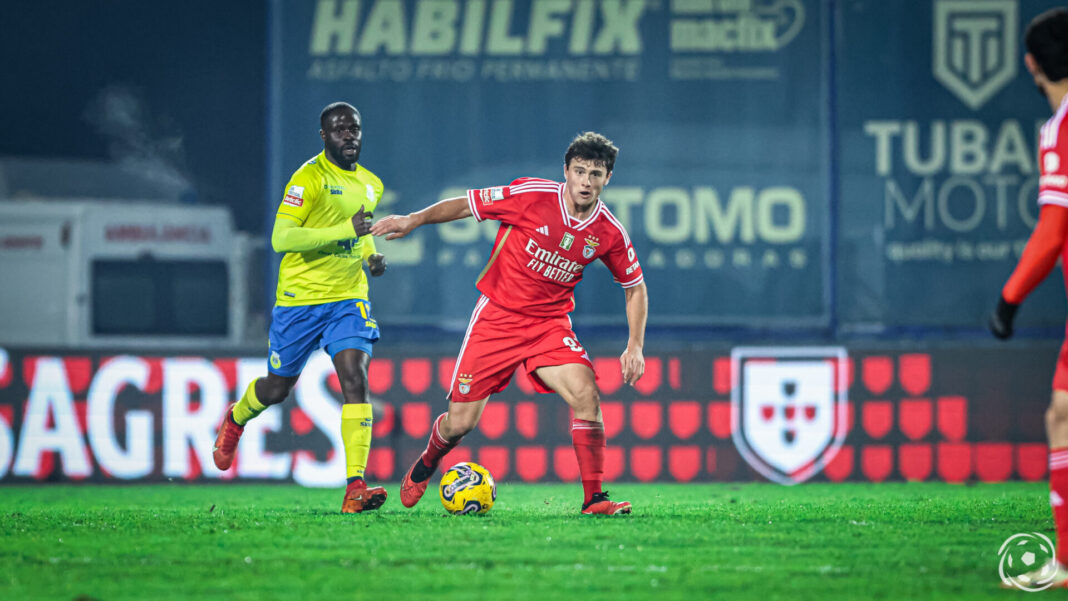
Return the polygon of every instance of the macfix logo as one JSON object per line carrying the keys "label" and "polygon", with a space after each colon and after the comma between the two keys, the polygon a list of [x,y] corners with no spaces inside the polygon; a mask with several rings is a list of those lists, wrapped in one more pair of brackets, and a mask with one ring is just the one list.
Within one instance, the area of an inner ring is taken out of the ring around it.
{"label": "macfix logo", "polygon": [[395,0],[377,0],[371,2],[356,0],[318,0],[313,18],[309,47],[312,56],[342,55],[441,56],[456,53],[465,56],[489,55],[496,56],[544,55],[551,43],[565,44],[569,55],[639,54],[642,49],[640,23],[646,4],[646,0],[582,0],[574,3],[555,0],[531,0],[526,30],[516,33],[514,24],[521,19],[517,10],[528,3],[509,0],[416,0],[414,4]]}

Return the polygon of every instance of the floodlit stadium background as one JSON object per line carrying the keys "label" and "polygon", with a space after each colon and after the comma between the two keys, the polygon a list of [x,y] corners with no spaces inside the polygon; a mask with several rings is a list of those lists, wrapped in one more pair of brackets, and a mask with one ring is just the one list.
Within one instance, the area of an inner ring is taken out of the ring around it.
{"label": "floodlit stadium background", "polygon": [[[1023,306],[1018,341],[998,345],[981,327],[1037,218],[1036,132],[1050,114],[1023,67],[1021,29],[1053,1],[897,3],[794,0],[636,0],[572,2],[273,1],[257,7],[195,1],[174,5],[120,1],[107,19],[94,4],[23,5],[3,37],[6,76],[0,168],[0,482],[213,479],[209,452],[221,410],[265,369],[266,328],[278,260],[265,244],[287,175],[321,149],[317,119],[321,106],[340,98],[358,106],[365,122],[362,161],[388,188],[378,215],[411,211],[468,187],[500,186],[519,176],[561,177],[563,151],[575,133],[596,129],[623,149],[603,199],[628,228],[642,261],[650,294],[646,376],[633,390],[620,385],[617,358],[626,339],[622,294],[605,269],[592,269],[577,292],[576,329],[596,359],[609,441],[609,481],[720,481],[765,479],[740,446],[731,401],[746,397],[732,378],[731,355],[739,347],[845,349],[843,419],[832,433],[840,438],[813,480],[1042,480],[1047,470],[1042,417],[1066,308],[1059,269]],[[382,332],[370,373],[377,414],[370,477],[394,482],[423,446],[432,416],[445,409],[444,393],[494,230],[469,220],[420,230],[411,240],[379,244],[392,266],[370,291]],[[293,399],[252,423],[229,478],[281,480],[328,487],[342,482],[336,378],[325,355],[311,361]],[[520,379],[486,408],[481,425],[452,456],[482,461],[502,481],[570,481],[578,478],[563,404]]]}

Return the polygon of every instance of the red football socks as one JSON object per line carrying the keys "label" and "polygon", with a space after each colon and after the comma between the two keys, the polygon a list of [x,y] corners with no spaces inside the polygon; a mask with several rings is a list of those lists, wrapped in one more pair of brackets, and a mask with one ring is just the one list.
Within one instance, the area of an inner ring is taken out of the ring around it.
{"label": "red football socks", "polygon": [[1050,449],[1050,502],[1054,518],[1056,533],[1057,559],[1063,565],[1068,565],[1068,447]]}
{"label": "red football socks", "polygon": [[434,422],[427,446],[421,457],[425,466],[431,469],[436,468],[444,456],[459,443],[462,437],[456,440],[451,442],[445,439],[440,432],[440,424],[447,414],[443,412]]}
{"label": "red football socks", "polygon": [[575,451],[578,462],[580,475],[584,490],[584,503],[589,503],[594,493],[601,492],[603,479],[606,442],[603,423],[592,421],[573,419],[571,423],[571,432]]}

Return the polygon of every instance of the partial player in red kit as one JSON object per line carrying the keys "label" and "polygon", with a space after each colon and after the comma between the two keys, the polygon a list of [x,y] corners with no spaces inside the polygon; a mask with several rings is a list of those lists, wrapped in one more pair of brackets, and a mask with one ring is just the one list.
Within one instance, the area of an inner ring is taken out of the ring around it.
{"label": "partial player in red kit", "polygon": [[631,385],[644,374],[643,346],[648,304],[642,270],[627,232],[598,197],[610,179],[618,149],[606,137],[589,131],[574,138],[564,157],[564,183],[524,177],[506,186],[469,190],[466,196],[446,199],[410,215],[385,217],[372,226],[372,234],[393,239],[403,237],[421,225],[446,222],[473,216],[478,221],[490,219],[502,222],[488,262],[476,284],[482,295],[476,304],[459,353],[451,384],[449,410],[435,419],[426,450],[406,474],[401,487],[402,504],[414,507],[425,491],[430,478],[444,456],[476,426],[489,396],[506,388],[516,368],[523,367],[539,392],[560,394],[574,412],[571,431],[584,491],[583,514],[630,514],[631,503],[612,501],[602,489],[605,441],[599,394],[590,358],[573,331],[569,314],[574,308],[573,290],[589,264],[601,259],[624,290],[629,339],[620,360],[624,380]]}
{"label": "partial player in red kit", "polygon": [[[1040,91],[1048,100],[1055,115],[1041,128],[1038,153],[1040,172],[1038,202],[1041,208],[1039,219],[1017,266],[1003,289],[996,309],[989,321],[990,330],[999,338],[1008,339],[1013,333],[1012,323],[1019,305],[1036,286],[1051,272],[1060,256],[1068,265],[1068,117],[1068,10],[1056,9],[1039,15],[1029,25],[1025,33],[1026,65]],[[1042,567],[1029,575],[1033,581],[1056,587],[1068,588],[1068,454],[1068,339],[1059,353],[1050,406],[1046,414],[1046,427],[1050,450],[1050,498],[1057,534],[1056,565]]]}

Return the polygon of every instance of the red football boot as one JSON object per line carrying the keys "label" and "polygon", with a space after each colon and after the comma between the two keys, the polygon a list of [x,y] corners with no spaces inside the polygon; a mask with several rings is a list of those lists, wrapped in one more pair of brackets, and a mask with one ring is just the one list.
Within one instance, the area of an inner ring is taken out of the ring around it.
{"label": "red football boot", "polygon": [[593,515],[595,514],[604,515],[631,514],[631,504],[625,501],[621,502],[614,502],[609,500],[607,491],[603,492],[594,493],[590,501],[582,506],[581,514],[588,515]]}
{"label": "red football boot", "polygon": [[231,417],[234,404],[230,404],[227,408],[219,428],[213,451],[213,459],[217,468],[222,471],[228,470],[233,463],[238,443],[244,428],[234,423]]}
{"label": "red football boot", "polygon": [[343,513],[359,513],[377,509],[385,502],[387,495],[386,490],[382,487],[373,487],[369,488],[363,480],[356,480],[347,486],[341,511]]}
{"label": "red football boot", "polygon": [[421,455],[408,471],[402,480],[400,492],[401,501],[404,506],[410,508],[417,504],[425,492],[433,474],[421,482],[416,483],[412,479],[412,474],[415,468],[422,460]]}

